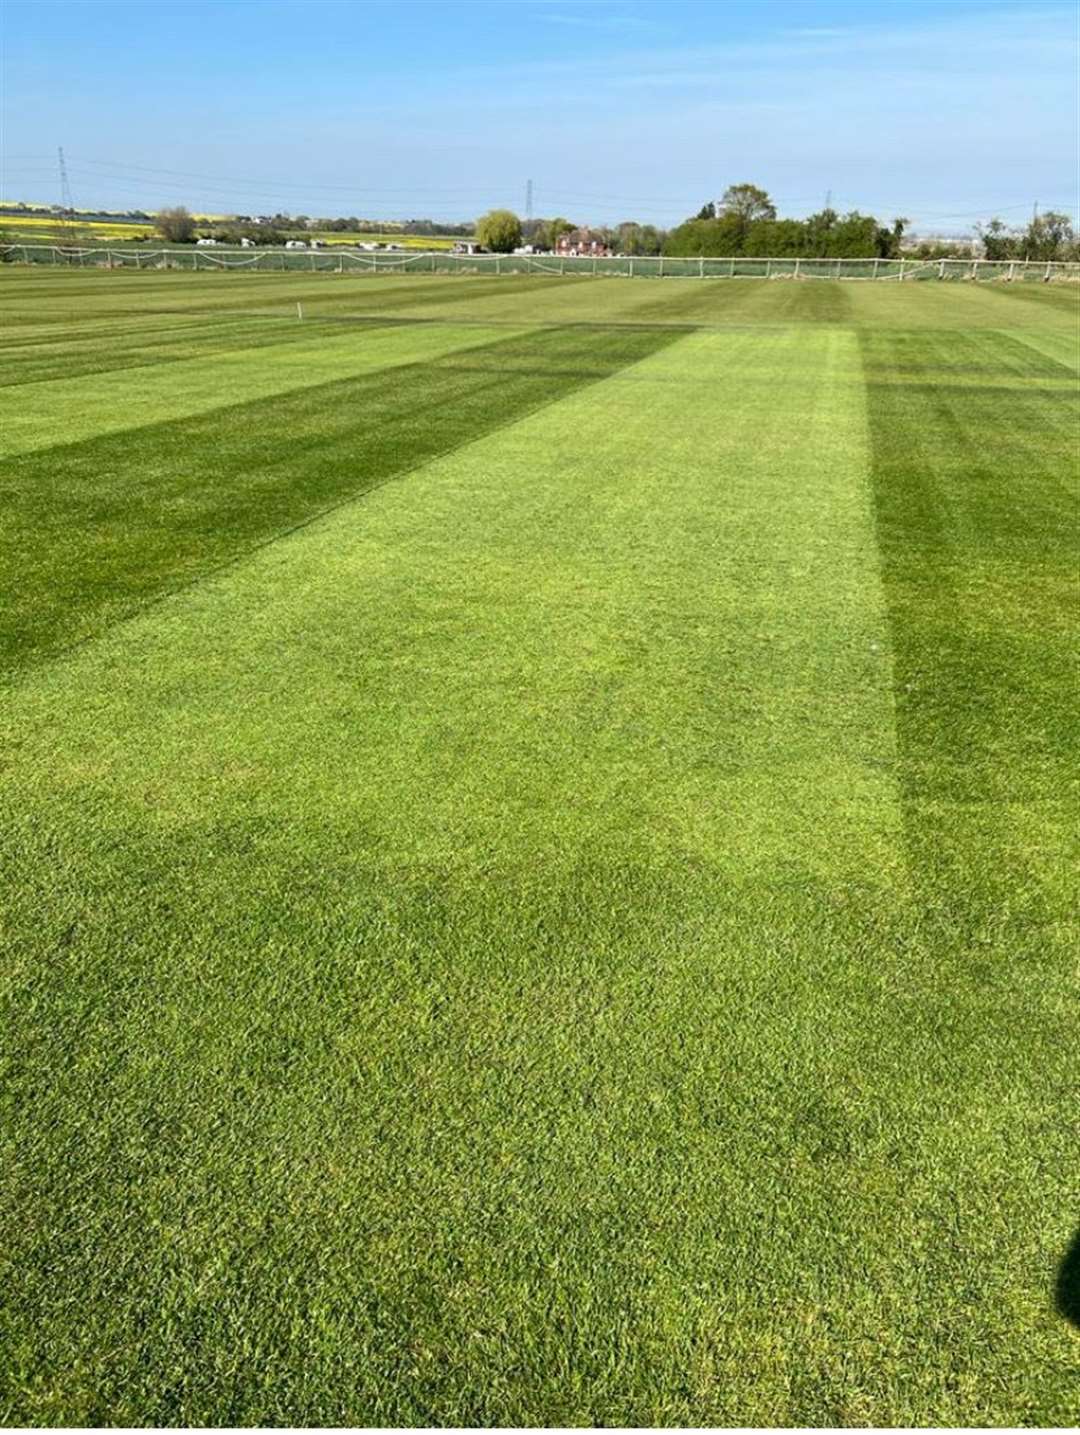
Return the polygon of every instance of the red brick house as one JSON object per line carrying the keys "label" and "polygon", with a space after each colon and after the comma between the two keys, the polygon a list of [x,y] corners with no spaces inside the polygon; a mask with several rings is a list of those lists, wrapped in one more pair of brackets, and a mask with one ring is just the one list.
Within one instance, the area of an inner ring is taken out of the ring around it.
{"label": "red brick house", "polygon": [[612,252],[610,246],[600,237],[585,226],[560,235],[555,251],[560,255],[577,256],[609,256]]}

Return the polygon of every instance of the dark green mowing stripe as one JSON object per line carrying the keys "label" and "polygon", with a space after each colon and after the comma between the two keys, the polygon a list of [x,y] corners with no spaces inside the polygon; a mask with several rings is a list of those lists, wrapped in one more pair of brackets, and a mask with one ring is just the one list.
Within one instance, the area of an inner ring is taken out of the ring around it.
{"label": "dark green mowing stripe", "polygon": [[[867,370],[871,383],[880,377],[890,383],[895,377],[915,375],[933,387],[962,376],[991,382],[1009,379],[1076,378],[1071,369],[1059,360],[1026,343],[1020,335],[987,328],[977,333],[929,329],[922,331],[897,331],[891,341],[885,337],[888,331],[865,331],[864,352],[877,355],[878,361]],[[877,350],[884,343],[888,343],[888,357]]]}
{"label": "dark green mowing stripe", "polygon": [[[880,332],[860,337],[866,377],[876,525],[894,654],[899,777],[911,866],[926,902],[974,930],[980,922],[1006,920],[1009,911],[1043,923],[1062,915],[1064,803],[1073,772],[1077,737],[1071,627],[1080,561],[1076,505],[1078,403],[1076,393],[1045,386],[1046,357],[995,332],[953,333],[946,356],[938,339]],[[987,376],[980,387],[948,383],[949,376],[965,370]],[[891,375],[916,371],[921,352],[925,382],[891,381]],[[1022,384],[1025,355],[1029,386]]]}
{"label": "dark green mowing stripe", "polygon": [[6,518],[0,537],[5,599],[0,615],[0,669],[8,672],[95,635],[159,597],[193,581],[351,498],[630,365],[679,338],[679,331],[650,330],[599,334],[576,330],[548,330],[486,344],[424,363],[412,364],[17,457],[0,465],[0,501]]}

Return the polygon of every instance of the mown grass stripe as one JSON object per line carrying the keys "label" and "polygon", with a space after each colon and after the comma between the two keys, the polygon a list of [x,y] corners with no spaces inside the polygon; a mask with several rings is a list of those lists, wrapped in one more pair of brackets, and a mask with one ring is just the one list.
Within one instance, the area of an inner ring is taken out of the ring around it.
{"label": "mown grass stripe", "polygon": [[0,456],[7,457],[86,442],[99,437],[182,419],[401,365],[422,362],[459,350],[506,339],[518,331],[424,324],[410,330],[374,324],[344,328],[339,324],[297,321],[263,318],[251,329],[218,337],[211,332],[186,341],[163,367],[157,358],[134,374],[122,365],[0,390]]}
{"label": "mown grass stripe", "polygon": [[[901,767],[913,861],[934,911],[964,927],[990,917],[1007,895],[1011,920],[1046,923],[1068,910],[1064,847],[1076,738],[1070,614],[1080,559],[1077,534],[1076,387],[1047,387],[1045,375],[1060,368],[1053,359],[1011,338],[989,333],[955,336],[949,345],[890,335],[862,337],[874,451],[875,503],[897,667],[897,704]],[[980,384],[948,382],[956,371],[982,375]],[[905,381],[922,357],[921,383]]]}
{"label": "mown grass stripe", "polygon": [[[896,637],[900,731],[907,733],[906,787],[911,795],[1002,801],[1057,795],[1069,764],[1067,721],[1070,685],[1066,616],[1076,572],[1076,389],[1046,386],[1045,374],[1060,367],[1036,351],[990,334],[952,338],[946,356],[936,344],[879,336],[862,339],[874,444],[875,496],[885,575]],[[920,358],[922,383],[896,382]],[[982,376],[979,385],[949,382],[955,370]]]}
{"label": "mown grass stripe", "polygon": [[195,359],[205,362],[220,353],[246,352],[260,348],[310,344],[321,336],[332,337],[333,329],[316,321],[302,325],[280,315],[245,316],[234,321],[218,314],[199,321],[168,327],[164,333],[160,324],[145,332],[133,324],[120,325],[85,338],[77,338],[68,330],[61,337],[55,334],[17,346],[9,346],[0,356],[6,366],[0,377],[0,388],[11,388],[156,366]]}
{"label": "mown grass stripe", "polygon": [[[190,581],[315,514],[560,396],[603,377],[670,342],[672,336],[655,330],[606,337],[550,330],[537,335],[499,340],[448,356],[300,389],[166,423],[156,424],[8,459],[0,474],[7,519],[0,546],[9,581],[8,598],[0,624],[0,664],[10,670],[43,653],[90,636],[163,592]],[[443,345],[445,337],[432,331],[429,342]]]}
{"label": "mown grass stripe", "polygon": [[[1075,1224],[1075,1123],[1062,1113],[1080,1109],[1080,1081],[1071,1051],[1076,1009],[1074,876],[1076,714],[1073,636],[1077,570],[1077,394],[1045,385],[1047,357],[1032,346],[1023,383],[1023,338],[991,333],[956,334],[948,349],[887,333],[863,334],[877,527],[895,664],[898,768],[908,857],[929,959],[911,962],[908,991],[925,993],[925,1016],[907,1027],[913,1060],[920,1024],[928,1037],[919,1059],[928,1080],[947,1081],[955,1094],[954,1147],[940,1174],[956,1203],[955,1239],[963,1248],[985,1248],[971,1306],[1000,1302],[1008,1313],[996,1338],[999,1351],[1024,1349],[1012,1419],[1055,1424],[1076,1407],[1066,1328],[1052,1306],[1056,1270]],[[946,382],[957,368],[981,372],[981,386]],[[893,374],[922,364],[922,383],[896,382]],[[995,1072],[1004,1076],[1003,1090],[992,1095]],[[993,1248],[979,1234],[995,1228]]]}

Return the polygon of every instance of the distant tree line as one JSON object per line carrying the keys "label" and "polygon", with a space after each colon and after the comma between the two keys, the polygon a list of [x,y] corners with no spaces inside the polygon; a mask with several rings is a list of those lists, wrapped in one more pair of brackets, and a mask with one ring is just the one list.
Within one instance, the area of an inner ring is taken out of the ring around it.
{"label": "distant tree line", "polygon": [[907,220],[898,217],[886,225],[873,216],[854,211],[842,215],[829,207],[804,219],[780,219],[768,192],[748,182],[729,186],[719,201],[706,203],[699,212],[669,233],[663,251],[673,256],[734,257],[893,257],[898,255]]}
{"label": "distant tree line", "polygon": [[[589,226],[589,238],[603,243],[616,253],[644,256],[662,254],[684,257],[895,258],[902,252],[913,257],[936,258],[971,255],[971,246],[935,241],[903,244],[909,220],[898,216],[887,222],[855,210],[842,214],[828,207],[803,219],[780,218],[769,193],[754,184],[729,185],[719,201],[708,201],[695,215],[669,231],[628,219],[615,226]],[[201,232],[231,244],[280,245],[298,229],[360,234],[385,232],[386,222],[347,217],[313,219],[305,215],[240,216],[201,226],[184,206],[161,209],[154,220],[158,234],[170,243],[193,243]],[[396,233],[472,237],[490,252],[510,252],[527,244],[538,250],[555,250],[561,236],[579,228],[565,216],[523,219],[508,209],[495,209],[472,224],[438,224],[427,218],[394,223]],[[1080,260],[1080,241],[1068,216],[1050,211],[1036,216],[1023,228],[1011,228],[997,217],[977,227],[979,248],[987,259],[1049,261]]]}
{"label": "distant tree line", "polygon": [[978,228],[983,253],[987,259],[1006,260],[1024,260],[1044,262],[1063,262],[1080,260],[1080,240],[1068,216],[1054,211],[1048,211],[1040,215],[1036,214],[1024,229],[1010,228],[997,218]]}
{"label": "distant tree line", "polygon": [[171,244],[194,243],[198,237],[211,237],[224,244],[238,244],[243,240],[258,246],[281,245],[299,229],[332,233],[383,234],[389,229],[404,235],[451,235],[472,236],[473,224],[441,224],[429,219],[396,220],[389,227],[386,221],[365,220],[355,217],[313,218],[303,214],[291,215],[280,212],[270,215],[251,216],[241,215],[218,220],[200,222],[182,205],[159,210],[154,221],[157,234]]}
{"label": "distant tree line", "polygon": [[[706,203],[700,211],[668,234],[663,251],[670,255],[716,257],[778,257],[895,258],[902,253],[925,258],[970,257],[972,246],[934,241],[904,245],[903,240],[909,221],[901,216],[886,222],[854,210],[844,215],[828,207],[801,220],[779,218],[774,204],[767,192],[754,184],[745,183],[729,186],[719,201]],[[1080,260],[1080,241],[1068,216],[1050,211],[1034,217],[1024,229],[1011,228],[997,218],[977,227],[978,242],[984,258],[1001,260],[1072,261]]]}
{"label": "distant tree line", "polygon": [[[304,214],[287,220],[287,227],[294,229],[301,227],[320,231],[338,233],[386,233],[387,221],[366,220],[355,217],[311,218]],[[403,221],[394,221],[392,225],[393,231],[408,235],[425,236],[457,236],[468,237],[472,235],[474,226],[468,223],[437,222],[431,219],[408,219]],[[274,216],[275,222],[287,217]]]}
{"label": "distant tree line", "polygon": [[[509,252],[524,245],[543,251],[554,251],[562,235],[575,233],[581,226],[563,216],[522,219],[510,210],[499,209],[480,217],[472,228],[478,245],[492,252]],[[636,255],[656,255],[661,253],[665,235],[664,231],[652,225],[626,220],[614,226],[596,225],[587,226],[590,238],[621,254]],[[492,216],[498,216],[497,224],[492,222]]]}

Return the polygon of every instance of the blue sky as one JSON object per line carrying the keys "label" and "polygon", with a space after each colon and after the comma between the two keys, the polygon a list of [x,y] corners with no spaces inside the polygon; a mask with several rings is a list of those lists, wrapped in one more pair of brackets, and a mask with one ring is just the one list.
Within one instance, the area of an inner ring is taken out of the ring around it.
{"label": "blue sky", "polygon": [[1077,212],[1077,6],[1057,0],[753,0],[454,0],[393,4],[378,0],[130,0],[6,0],[3,10],[3,93],[0,184],[5,199],[57,200],[56,145],[65,146],[76,205],[116,208],[184,202],[196,210],[465,219],[496,203],[524,209],[526,179],[534,180],[534,212],[603,223],[629,218],[674,223],[732,182],[751,180],[768,188],[785,214],[810,213],[831,190],[834,206],[909,216],[922,229],[960,230],[993,213],[1022,223],[1034,203]]}

